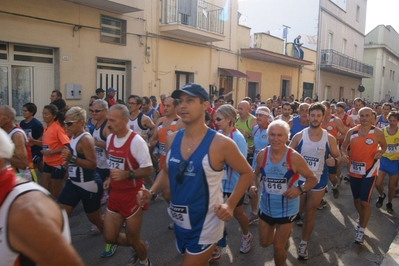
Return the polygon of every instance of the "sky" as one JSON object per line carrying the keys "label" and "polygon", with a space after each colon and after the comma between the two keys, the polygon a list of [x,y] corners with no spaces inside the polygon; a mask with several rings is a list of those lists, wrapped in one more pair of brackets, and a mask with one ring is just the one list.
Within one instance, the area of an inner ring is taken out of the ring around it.
{"label": "sky", "polygon": [[399,5],[399,0],[367,0],[366,28],[366,34],[368,33],[378,25],[382,24],[387,25],[391,25],[399,34],[399,19],[398,15]]}

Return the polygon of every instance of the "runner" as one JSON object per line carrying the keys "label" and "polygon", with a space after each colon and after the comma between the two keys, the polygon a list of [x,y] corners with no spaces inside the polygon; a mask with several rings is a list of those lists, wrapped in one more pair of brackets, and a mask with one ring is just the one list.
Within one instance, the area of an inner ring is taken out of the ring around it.
{"label": "runner", "polygon": [[[324,195],[328,182],[328,167],[338,166],[337,165],[341,159],[335,138],[321,127],[325,114],[327,111],[323,104],[315,103],[309,107],[309,127],[298,133],[294,136],[290,144],[291,148],[295,149],[304,157],[310,168],[314,173],[318,179],[318,184],[306,193],[301,196],[300,203],[300,213],[304,215],[302,230],[302,238],[298,248],[298,259],[304,260],[308,260],[308,250],[307,245],[314,227],[314,220],[315,214],[320,202]],[[301,175],[298,184],[301,185],[304,180]]]}
{"label": "runner", "polygon": [[[169,179],[172,199],[168,212],[175,222],[176,245],[179,252],[184,255],[181,265],[186,266],[207,265],[210,257],[216,246],[216,242],[222,238],[223,234],[224,222],[232,217],[234,209],[248,187],[252,178],[252,170],[232,140],[221,135],[206,126],[204,120],[204,113],[209,106],[209,95],[201,85],[189,83],[180,90],[175,90],[171,97],[179,99],[179,105],[180,115],[185,127],[167,138],[166,146],[167,156],[167,163],[158,176],[150,190],[143,189],[140,198],[141,203],[147,202],[167,184]],[[240,177],[232,193],[224,204],[221,191],[223,173],[222,169],[227,164],[239,173]]]}
{"label": "runner", "polygon": [[[294,150],[286,146],[289,138],[289,127],[287,123],[279,120],[275,120],[269,125],[267,134],[269,139],[270,145],[259,152],[256,158],[256,166],[254,174],[253,185],[250,189],[250,193],[252,197],[257,197],[257,190],[260,176],[262,184],[262,191],[259,212],[259,242],[261,247],[266,247],[272,244],[274,245],[274,261],[276,266],[285,265],[287,254],[286,249],[292,229],[293,223],[299,210],[299,200],[298,196],[309,190],[316,185],[317,181],[316,177],[303,158]],[[307,180],[301,186],[297,187],[297,181],[300,174]]]}
{"label": "runner", "polygon": [[290,134],[291,138],[296,134],[309,126],[308,110],[310,105],[307,103],[301,103],[299,106],[298,116],[295,117],[288,123],[290,127]]}
{"label": "runner", "polygon": [[292,115],[292,111],[291,104],[288,102],[284,102],[282,105],[282,114],[275,117],[274,120],[275,120],[279,119],[284,121],[288,123],[292,120],[293,116]]}
{"label": "runner", "polygon": [[[386,150],[387,146],[383,132],[379,129],[372,126],[371,122],[373,118],[372,109],[367,107],[359,109],[359,116],[360,124],[349,130],[341,148],[342,158],[344,162],[350,162],[350,167],[349,171],[351,188],[354,200],[354,205],[359,216],[359,220],[357,228],[357,234],[354,243],[363,244],[364,238],[364,233],[371,214],[370,200],[377,173],[378,165],[378,161]],[[347,149],[350,144],[351,150],[350,154],[348,157]]]}
{"label": "runner", "polygon": [[388,115],[391,111],[392,109],[392,105],[389,103],[385,103],[382,105],[382,109],[383,113],[380,115],[376,114],[378,115],[377,120],[376,126],[381,129],[389,125],[390,124],[389,122]]}
{"label": "runner", "polygon": [[[135,266],[137,262],[132,260],[140,260],[138,265],[152,265],[147,256],[147,249],[146,245],[140,238],[140,231],[142,220],[142,209],[136,198],[137,193],[144,183],[144,177],[152,175],[152,165],[148,147],[145,141],[134,132],[127,127],[129,119],[129,112],[125,105],[117,104],[111,107],[107,115],[109,130],[113,133],[108,136],[106,146],[110,171],[110,176],[104,183],[104,189],[110,188],[109,198],[104,220],[104,231],[103,231],[105,242],[125,246],[132,246],[136,254],[132,256],[130,263]],[[121,233],[120,230],[124,222],[126,223],[125,233]]]}
{"label": "runner", "polygon": [[387,117],[389,122],[388,126],[383,128],[383,132],[387,143],[387,148],[385,152],[382,156],[380,160],[380,165],[378,173],[378,177],[376,183],[376,188],[379,194],[378,201],[377,199],[376,206],[377,208],[381,208],[386,195],[384,192],[383,181],[386,174],[390,175],[389,176],[388,191],[388,202],[386,205],[387,212],[391,214],[394,212],[392,204],[392,200],[396,193],[396,185],[398,177],[399,169],[398,159],[399,157],[399,130],[398,132],[399,112],[390,112]]}
{"label": "runner", "polygon": [[149,136],[153,135],[153,130],[155,130],[155,125],[151,119],[147,116],[140,112],[140,110],[142,107],[143,99],[136,95],[131,95],[128,99],[128,105],[130,113],[130,119],[128,123],[128,128],[132,130],[141,136],[144,140],[148,141],[149,137]]}

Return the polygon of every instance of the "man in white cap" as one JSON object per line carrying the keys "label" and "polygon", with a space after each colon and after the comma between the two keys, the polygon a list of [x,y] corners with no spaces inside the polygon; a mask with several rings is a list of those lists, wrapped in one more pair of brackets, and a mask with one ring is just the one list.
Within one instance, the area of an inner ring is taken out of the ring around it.
{"label": "man in white cap", "polygon": [[[1,264],[6,266],[19,265],[23,263],[43,265],[83,265],[83,261],[70,243],[71,240],[68,219],[64,211],[49,197],[50,193],[43,188],[22,178],[17,177],[12,169],[7,166],[8,160],[14,155],[14,145],[7,133],[0,128],[0,252]],[[29,221],[29,226],[25,226],[27,221]]]}

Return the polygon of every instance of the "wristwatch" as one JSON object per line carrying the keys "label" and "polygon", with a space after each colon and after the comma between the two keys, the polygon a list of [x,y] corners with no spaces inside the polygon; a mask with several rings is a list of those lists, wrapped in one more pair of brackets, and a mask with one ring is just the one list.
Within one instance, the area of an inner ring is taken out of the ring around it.
{"label": "wristwatch", "polygon": [[155,192],[150,189],[149,191],[151,195],[151,201],[153,201],[157,198],[157,194],[155,194]]}
{"label": "wristwatch", "polygon": [[131,170],[130,169],[128,179],[133,179],[134,177],[134,172]]}
{"label": "wristwatch", "polygon": [[305,185],[305,183],[301,184],[299,187],[298,185],[299,190],[300,188],[301,194],[305,194],[303,193],[307,192]]}

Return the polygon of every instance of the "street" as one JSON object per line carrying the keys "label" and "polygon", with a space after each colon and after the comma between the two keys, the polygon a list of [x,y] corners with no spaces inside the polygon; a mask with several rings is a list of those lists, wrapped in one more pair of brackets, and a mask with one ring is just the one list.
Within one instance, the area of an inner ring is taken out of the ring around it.
{"label": "street", "polygon": [[[334,199],[331,193],[326,194],[325,198],[328,202],[328,206],[322,210],[317,211],[315,219],[315,227],[308,245],[310,259],[306,262],[297,261],[297,246],[300,242],[301,228],[294,224],[288,252],[287,265],[360,265],[365,266],[380,265],[386,252],[397,233],[399,222],[398,216],[399,208],[399,202],[396,197],[392,202],[395,212],[392,216],[385,211],[386,200],[381,210],[374,207],[378,194],[374,189],[371,205],[372,213],[366,232],[364,246],[354,244],[355,232],[355,222],[357,218],[350,189],[349,183],[343,181],[340,188],[340,199]],[[149,210],[144,213],[141,233],[142,239],[149,241],[149,258],[155,266],[166,266],[179,265],[182,258],[178,253],[175,247],[174,232],[167,228],[171,220],[168,216],[166,210],[167,205],[165,201],[159,199],[149,204]],[[107,258],[101,258],[100,255],[105,245],[101,233],[90,234],[90,225],[80,204],[71,215],[70,220],[72,239],[73,244],[84,260],[87,265],[126,265],[132,253],[132,249],[127,247],[118,247],[114,256]],[[274,265],[273,258],[273,247],[261,248],[258,242],[258,223],[250,224],[250,231],[254,236],[251,251],[247,254],[240,254],[241,234],[237,220],[233,219],[226,223],[228,233],[227,238],[228,246],[224,249],[220,260],[209,265]],[[245,208],[247,215],[251,210],[247,204]],[[388,176],[384,180],[386,193]]]}

